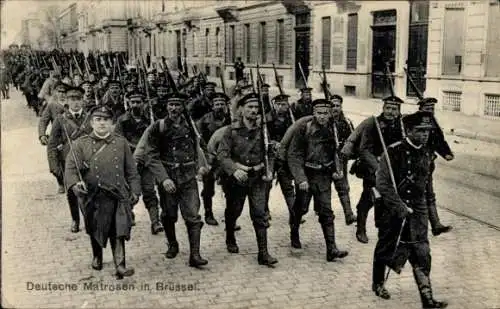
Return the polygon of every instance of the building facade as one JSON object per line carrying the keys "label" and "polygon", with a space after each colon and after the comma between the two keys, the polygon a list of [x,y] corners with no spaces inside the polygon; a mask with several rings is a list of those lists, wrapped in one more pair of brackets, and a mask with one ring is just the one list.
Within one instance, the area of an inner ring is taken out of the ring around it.
{"label": "building facade", "polygon": [[[322,78],[320,74],[324,70],[330,83],[331,90],[336,93],[364,97],[382,97],[388,95],[391,91],[388,77],[392,80],[395,95],[404,97],[409,94],[404,67],[411,66],[409,58],[417,60],[410,69],[425,75],[426,35],[426,26],[414,30],[410,36],[410,19],[411,11],[418,9],[417,5],[424,6],[429,2],[389,1],[346,1],[332,3],[312,2],[313,12],[312,69],[311,87],[320,90]],[[422,24],[426,22],[425,11],[419,19]],[[409,56],[411,43],[413,47]],[[426,87],[419,82],[420,87]]]}
{"label": "building facade", "polygon": [[80,49],[86,53],[98,50],[106,52],[119,52],[128,50],[126,9],[124,1],[99,0],[92,0],[90,1],[82,1],[78,2],[78,36]]}
{"label": "building facade", "polygon": [[28,18],[21,21],[20,44],[24,44],[29,46],[33,49],[41,49],[44,47],[41,43],[40,20],[37,18]]}
{"label": "building facade", "polygon": [[500,107],[500,76],[498,63],[500,63],[500,14],[498,0],[456,1],[409,0],[405,1],[306,1],[294,0],[272,1],[194,1],[168,0],[148,1],[132,0],[126,1],[97,0],[79,3],[79,42],[82,50],[128,51],[130,64],[138,65],[137,59],[143,59],[148,68],[153,67],[164,57],[173,69],[186,69],[191,76],[194,70],[203,71],[211,79],[216,79],[223,72],[227,87],[235,82],[234,63],[239,56],[249,69],[259,65],[263,79],[272,86],[276,86],[273,64],[283,88],[298,88],[307,85],[319,92],[324,71],[334,93],[365,98],[381,98],[393,93],[405,99],[415,98],[417,93],[410,83],[405,70],[411,75],[420,92],[439,99],[438,108],[454,110],[473,115],[498,116]]}
{"label": "building facade", "polygon": [[58,21],[58,35],[60,36],[61,48],[66,51],[77,50],[78,46],[78,26],[77,3],[72,3],[59,14]]}
{"label": "building facade", "polygon": [[[301,80],[293,73],[299,71],[295,63],[301,63],[307,75],[309,59],[308,49],[309,45],[309,9],[298,2],[289,6],[280,1],[248,1],[237,5],[230,5],[217,8],[217,12],[224,19],[225,45],[225,68],[229,82],[235,82],[234,64],[237,58],[241,58],[247,68],[255,69],[259,65],[261,75],[264,81],[273,86],[276,85],[273,63],[282,87],[287,88],[295,88]],[[295,31],[296,20],[295,10],[298,6],[305,9],[296,15],[302,14],[305,25],[304,29]],[[304,38],[307,42],[294,48],[296,38]],[[294,32],[306,33],[302,37]],[[245,78],[250,79],[249,73]],[[299,52],[294,53],[295,49]]]}
{"label": "building facade", "polygon": [[440,108],[464,113],[470,115],[477,115],[489,117],[500,117],[500,10],[499,1],[483,0],[485,1],[431,1],[427,73],[427,88],[426,95],[438,98]]}

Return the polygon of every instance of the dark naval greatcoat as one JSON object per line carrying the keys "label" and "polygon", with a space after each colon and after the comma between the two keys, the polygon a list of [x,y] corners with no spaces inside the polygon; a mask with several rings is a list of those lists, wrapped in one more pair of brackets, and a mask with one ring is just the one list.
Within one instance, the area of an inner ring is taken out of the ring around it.
{"label": "dark naval greatcoat", "polygon": [[132,223],[132,216],[130,198],[132,193],[139,197],[141,191],[140,180],[132,154],[127,141],[124,137],[112,133],[103,140],[92,133],[76,140],[73,147],[77,161],[70,154],[66,159],[65,180],[68,190],[79,181],[79,171],[87,187],[88,194],[80,198],[80,206],[85,219],[86,232],[94,237],[101,246],[105,247],[109,237],[113,237],[129,239]]}

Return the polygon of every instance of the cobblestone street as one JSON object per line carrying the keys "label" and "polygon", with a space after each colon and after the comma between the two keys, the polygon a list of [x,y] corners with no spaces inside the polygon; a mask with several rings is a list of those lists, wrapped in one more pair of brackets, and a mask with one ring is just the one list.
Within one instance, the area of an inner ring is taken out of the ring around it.
{"label": "cobblestone street", "polygon": [[[371,290],[371,265],[376,236],[372,211],[368,220],[369,244],[363,245],[355,239],[355,225],[345,226],[342,209],[335,194],[333,200],[338,246],[351,252],[344,260],[331,263],[326,262],[324,241],[320,226],[311,210],[301,230],[303,250],[295,250],[290,247],[287,209],[279,189],[273,187],[270,205],[272,219],[269,234],[270,252],[280,261],[274,269],[257,265],[257,245],[247,206],[239,222],[242,228],[237,234],[240,254],[230,254],[226,251],[224,225],[203,227],[201,253],[210,263],[202,271],[187,266],[189,250],[185,226],[181,218],[176,226],[181,252],[176,259],[168,260],[164,257],[166,247],[164,234],[151,235],[148,214],[142,202],[134,207],[137,223],[132,232],[132,240],[126,243],[127,265],[136,268],[135,276],[118,281],[113,277],[114,267],[109,246],[105,250],[103,271],[91,270],[91,250],[89,237],[83,232],[70,234],[70,214],[64,194],[58,194],[55,180],[48,170],[45,147],[39,144],[36,129],[38,118],[26,107],[24,98],[18,93],[12,93],[12,99],[2,102],[2,120],[2,306],[9,308],[119,308],[371,308],[421,308],[419,295],[408,263],[400,276],[391,273],[386,287],[392,295],[391,300],[381,300]],[[431,278],[436,298],[449,300],[451,309],[500,308],[500,248],[497,243],[500,236],[500,191],[497,179],[487,175],[476,174],[473,169],[463,169],[438,159],[435,181],[438,203],[442,222],[453,225],[453,231],[438,237],[430,236],[433,261]],[[222,224],[224,210],[224,200],[221,191],[217,187],[214,205],[216,219]],[[362,190],[360,180],[351,176],[351,200],[354,208]],[[498,145],[470,140],[477,147],[498,154]],[[46,290],[49,283],[65,285],[63,290]],[[118,284],[131,290],[117,290]],[[356,125],[362,118],[352,116]]]}

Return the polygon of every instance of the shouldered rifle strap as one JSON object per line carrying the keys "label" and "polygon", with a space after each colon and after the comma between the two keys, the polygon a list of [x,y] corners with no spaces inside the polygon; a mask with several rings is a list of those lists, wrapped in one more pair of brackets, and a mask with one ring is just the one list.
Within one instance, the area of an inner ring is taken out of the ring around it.
{"label": "shouldered rifle strap", "polygon": [[162,135],[165,131],[165,119],[161,119],[159,123],[159,131]]}

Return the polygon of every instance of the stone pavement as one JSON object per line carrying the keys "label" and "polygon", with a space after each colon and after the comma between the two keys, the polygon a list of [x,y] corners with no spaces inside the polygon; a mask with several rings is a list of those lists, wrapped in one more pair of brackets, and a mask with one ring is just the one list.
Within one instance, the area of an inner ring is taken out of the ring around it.
{"label": "stone pavement", "polygon": [[[241,308],[408,308],[421,308],[418,294],[409,265],[400,276],[391,273],[387,287],[392,294],[392,299],[387,301],[375,297],[371,290],[371,264],[376,235],[371,211],[368,225],[369,245],[358,244],[354,236],[355,226],[347,227],[337,198],[333,198],[338,246],[351,252],[342,262],[326,263],[323,237],[315,216],[309,212],[301,231],[304,250],[292,250],[289,245],[286,207],[278,188],[273,188],[270,206],[273,218],[269,234],[270,252],[280,260],[274,269],[257,265],[256,257],[256,241],[246,205],[239,223],[243,229],[237,233],[241,254],[231,255],[225,249],[223,226],[205,226],[202,232],[202,254],[210,263],[203,271],[187,267],[189,249],[184,225],[181,219],[177,227],[181,252],[175,260],[167,260],[163,255],[166,250],[164,235],[150,235],[148,215],[142,203],[135,206],[137,224],[127,245],[127,264],[137,269],[135,276],[119,281],[114,280],[111,249],[105,248],[104,269],[100,272],[90,269],[91,251],[88,236],[83,233],[73,234],[69,232],[70,222],[69,210],[63,195],[57,195],[55,181],[48,171],[44,148],[37,143],[36,119],[21,103],[10,101],[2,102],[2,228],[2,306],[10,308]],[[438,237],[430,237],[433,259],[432,281],[436,298],[450,300],[450,309],[500,308],[500,248],[497,244],[500,231],[462,216],[440,210],[442,221],[455,227],[454,232]],[[35,290],[33,284],[48,284],[48,282],[67,285],[63,291]],[[218,188],[214,204],[216,218],[220,221],[223,217],[223,198]],[[351,195],[354,205],[361,192],[361,181],[351,177]],[[443,203],[461,203],[465,197],[457,195],[440,198]],[[119,283],[135,290],[117,291]],[[86,289],[92,284],[100,285],[97,290]],[[173,289],[156,289],[162,285]],[[489,203],[497,203],[499,199],[491,199]]]}

